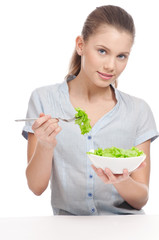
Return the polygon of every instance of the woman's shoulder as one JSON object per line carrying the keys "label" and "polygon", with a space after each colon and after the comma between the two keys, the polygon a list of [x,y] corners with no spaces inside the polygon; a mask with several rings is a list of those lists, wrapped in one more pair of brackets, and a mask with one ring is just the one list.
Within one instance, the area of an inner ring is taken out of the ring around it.
{"label": "woman's shoulder", "polygon": [[129,94],[119,90],[117,90],[118,95],[122,102],[126,105],[131,108],[131,107],[135,108],[134,107],[139,110],[144,109],[148,109],[146,110],[150,109],[150,107],[146,100],[143,99],[139,97]]}
{"label": "woman's shoulder", "polygon": [[132,95],[128,93],[126,93],[120,90],[117,90],[118,94],[120,97],[121,98],[124,100],[131,101],[138,103],[145,103],[147,102],[143,99],[134,95]]}
{"label": "woman's shoulder", "polygon": [[60,86],[61,84],[62,83],[57,83],[55,84],[47,85],[35,88],[33,91],[34,92],[38,93],[39,94],[43,93],[42,94],[49,92],[56,92]]}
{"label": "woman's shoulder", "polygon": [[47,85],[35,88],[32,92],[31,95],[38,98],[44,98],[49,95],[55,96],[58,95],[59,90],[61,87],[63,83],[54,83],[56,84]]}

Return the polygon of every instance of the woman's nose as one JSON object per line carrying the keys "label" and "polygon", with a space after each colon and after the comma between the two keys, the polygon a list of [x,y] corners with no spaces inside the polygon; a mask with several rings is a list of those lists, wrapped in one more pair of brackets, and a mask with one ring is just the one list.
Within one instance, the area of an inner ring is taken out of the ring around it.
{"label": "woman's nose", "polygon": [[104,68],[107,70],[111,71],[111,72],[115,70],[115,58],[113,57],[108,57],[108,55],[104,62]]}

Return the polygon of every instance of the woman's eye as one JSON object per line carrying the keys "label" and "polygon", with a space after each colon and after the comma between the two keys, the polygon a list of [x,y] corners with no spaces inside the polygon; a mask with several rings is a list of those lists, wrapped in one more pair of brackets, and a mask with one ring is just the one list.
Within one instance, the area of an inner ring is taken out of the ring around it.
{"label": "woman's eye", "polygon": [[117,57],[122,60],[127,58],[127,56],[122,54],[121,54]]}
{"label": "woman's eye", "polygon": [[98,52],[103,55],[107,53],[106,52],[104,49],[99,49]]}

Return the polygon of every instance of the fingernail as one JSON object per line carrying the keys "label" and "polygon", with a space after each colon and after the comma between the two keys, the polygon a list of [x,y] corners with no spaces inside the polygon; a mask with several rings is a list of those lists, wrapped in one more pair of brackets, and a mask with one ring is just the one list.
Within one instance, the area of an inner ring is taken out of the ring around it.
{"label": "fingernail", "polygon": [[103,173],[102,169],[98,169],[98,171],[97,169],[98,173]]}
{"label": "fingernail", "polygon": [[109,169],[106,168],[105,171],[106,174],[109,174]]}

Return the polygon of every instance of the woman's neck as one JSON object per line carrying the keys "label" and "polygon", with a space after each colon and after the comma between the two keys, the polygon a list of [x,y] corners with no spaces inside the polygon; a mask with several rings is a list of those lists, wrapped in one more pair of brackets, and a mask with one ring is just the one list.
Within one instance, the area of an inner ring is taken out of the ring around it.
{"label": "woman's neck", "polygon": [[98,100],[102,100],[109,101],[113,99],[114,99],[114,93],[113,89],[109,86],[104,88],[96,86],[96,85],[89,81],[87,81],[79,75],[74,79],[69,81],[68,84],[69,89],[69,93],[72,97],[81,98],[85,101],[88,102],[94,102]]}

